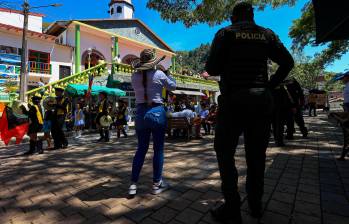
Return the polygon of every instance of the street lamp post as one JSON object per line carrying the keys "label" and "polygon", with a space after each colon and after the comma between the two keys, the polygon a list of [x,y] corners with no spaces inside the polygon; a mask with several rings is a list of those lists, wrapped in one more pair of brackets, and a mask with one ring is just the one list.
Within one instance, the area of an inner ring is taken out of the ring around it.
{"label": "street lamp post", "polygon": [[27,92],[27,80],[28,76],[27,59],[27,37],[28,25],[28,21],[29,9],[30,9],[28,1],[26,0],[23,4],[23,9],[24,21],[23,28],[22,43],[21,62],[20,84],[20,101],[23,102],[25,101],[25,92]]}
{"label": "street lamp post", "polygon": [[179,55],[179,60],[180,70],[180,74],[183,75],[183,71],[182,60],[182,55]]}
{"label": "street lamp post", "polygon": [[[89,131],[93,130],[92,129],[92,109],[91,111],[92,103],[92,95],[90,95],[89,100]],[[91,47],[87,49],[88,59],[88,69],[90,69],[91,65],[91,57],[93,50]],[[93,75],[90,70],[88,73],[89,81],[89,86]]]}
{"label": "street lamp post", "polygon": [[88,57],[88,70],[91,66],[91,55],[93,50],[91,49],[93,48],[89,48],[87,49]]}
{"label": "street lamp post", "polygon": [[58,7],[62,5],[63,4],[53,4],[41,6],[30,7],[28,0],[24,0],[24,2],[22,6],[23,10],[24,21],[23,24],[22,43],[21,62],[20,83],[20,101],[23,102],[25,101],[25,93],[27,92],[28,80],[28,66],[27,43],[27,39],[28,23],[29,13],[30,9],[33,9],[47,7]]}

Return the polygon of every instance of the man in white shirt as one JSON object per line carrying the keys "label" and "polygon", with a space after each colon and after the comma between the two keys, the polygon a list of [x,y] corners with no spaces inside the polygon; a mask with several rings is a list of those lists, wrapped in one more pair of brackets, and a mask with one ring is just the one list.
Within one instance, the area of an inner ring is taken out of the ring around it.
{"label": "man in white shirt", "polygon": [[174,117],[186,117],[188,120],[189,121],[193,118],[197,117],[196,116],[196,113],[194,112],[190,109],[187,108],[179,112],[170,113],[172,114],[169,116]]}

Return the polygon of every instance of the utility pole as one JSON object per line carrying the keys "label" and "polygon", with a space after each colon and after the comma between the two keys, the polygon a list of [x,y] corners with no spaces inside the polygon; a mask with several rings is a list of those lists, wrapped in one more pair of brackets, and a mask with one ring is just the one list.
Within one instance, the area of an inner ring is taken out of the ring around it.
{"label": "utility pole", "polygon": [[28,0],[24,0],[24,2],[22,6],[23,10],[24,21],[23,25],[22,42],[21,66],[20,79],[20,101],[23,102],[25,101],[25,93],[27,92],[28,76],[28,66],[27,41],[28,23],[29,11],[30,9],[34,9],[48,7],[58,7],[63,5],[61,4],[56,4],[58,3],[48,5],[32,7],[30,7]]}
{"label": "utility pole", "polygon": [[27,91],[28,70],[27,59],[27,37],[28,25],[29,9],[29,5],[28,0],[25,0],[22,6],[23,8],[24,22],[23,26],[22,41],[21,63],[20,82],[20,101],[23,102],[25,101],[25,94]]}

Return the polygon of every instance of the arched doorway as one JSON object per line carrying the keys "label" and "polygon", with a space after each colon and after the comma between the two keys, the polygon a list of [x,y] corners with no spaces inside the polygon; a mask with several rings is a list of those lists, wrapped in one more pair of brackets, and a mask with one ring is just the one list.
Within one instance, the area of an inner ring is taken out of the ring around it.
{"label": "arched doorway", "polygon": [[[98,65],[98,61],[101,60],[105,60],[105,58],[103,54],[98,51],[94,49],[93,48],[90,58],[91,59],[90,63],[90,67],[94,67],[94,66]],[[88,67],[88,51],[85,51],[82,56],[82,63],[85,67],[86,70]]]}
{"label": "arched doorway", "polygon": [[130,54],[126,55],[124,58],[123,56],[122,63],[125,64],[131,65],[132,61],[136,59],[137,58],[138,58],[137,56]]}

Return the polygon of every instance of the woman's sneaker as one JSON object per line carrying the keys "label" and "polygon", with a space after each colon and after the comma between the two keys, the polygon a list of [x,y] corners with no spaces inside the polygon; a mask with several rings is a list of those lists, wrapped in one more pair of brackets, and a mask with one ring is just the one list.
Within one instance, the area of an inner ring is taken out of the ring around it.
{"label": "woman's sneaker", "polygon": [[161,181],[157,183],[153,183],[152,192],[152,194],[157,195],[155,194],[159,194],[164,191],[168,189],[169,187],[169,185],[165,183],[165,182],[161,180]]}
{"label": "woman's sneaker", "polygon": [[137,185],[135,184],[131,184],[129,188],[129,193],[128,191],[129,195],[129,196],[133,197],[134,196],[137,194]]}

